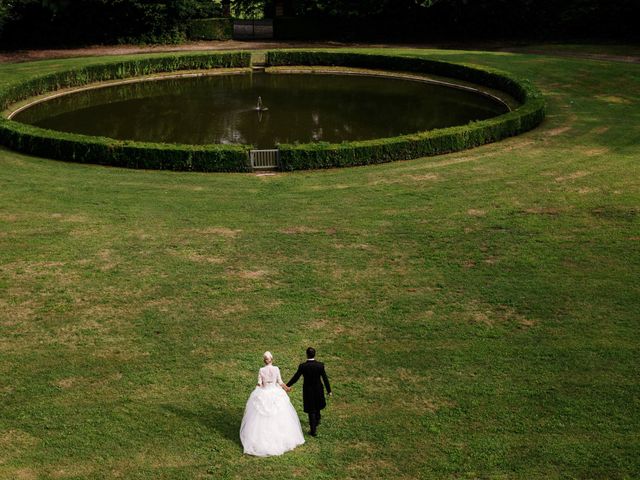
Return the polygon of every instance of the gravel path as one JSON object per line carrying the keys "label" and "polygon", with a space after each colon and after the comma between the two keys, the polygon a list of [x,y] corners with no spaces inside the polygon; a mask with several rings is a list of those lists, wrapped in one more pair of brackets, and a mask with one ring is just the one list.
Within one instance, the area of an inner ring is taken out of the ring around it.
{"label": "gravel path", "polygon": [[79,48],[63,49],[24,50],[0,52],[0,63],[33,61],[51,59],[90,56],[121,55],[132,54],[212,50],[252,50],[282,48],[336,48],[354,46],[364,46],[366,45],[334,42],[309,43],[299,42],[265,41],[255,41],[249,42],[232,40],[234,41],[203,41],[174,45],[126,45],[104,46],[92,46]]}
{"label": "gravel path", "polygon": [[374,48],[407,48],[481,50],[546,55],[630,63],[640,63],[640,52],[638,48],[630,47],[631,51],[639,53],[631,55],[579,52],[572,50],[565,50],[559,45],[557,49],[529,47],[525,45],[507,46],[496,42],[421,44],[356,43],[331,42],[241,41],[206,41],[194,42],[177,45],[155,45],[151,46],[135,45],[95,46],[67,49],[56,49],[24,50],[5,52],[0,52],[0,63],[10,63],[73,57],[134,54],[188,51],[219,50],[251,50],[281,48],[340,48],[351,47]]}

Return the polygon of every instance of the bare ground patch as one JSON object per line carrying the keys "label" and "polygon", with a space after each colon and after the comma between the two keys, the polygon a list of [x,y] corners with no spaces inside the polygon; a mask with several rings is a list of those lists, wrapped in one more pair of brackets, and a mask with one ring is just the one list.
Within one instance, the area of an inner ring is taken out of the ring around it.
{"label": "bare ground patch", "polygon": [[223,304],[213,308],[209,309],[211,316],[221,316],[236,315],[245,313],[249,311],[249,307],[245,304],[239,301],[235,301]]}
{"label": "bare ground patch", "polygon": [[604,102],[612,104],[629,105],[633,104],[633,101],[624,97],[616,95],[597,95],[595,98]]}
{"label": "bare ground patch", "polygon": [[135,238],[140,241],[148,241],[154,239],[153,235],[142,229],[136,229],[131,232],[131,235]]}
{"label": "bare ground patch", "polygon": [[556,177],[554,180],[558,183],[579,179],[587,176],[591,174],[591,172],[583,171],[578,171],[567,175],[561,176]]}
{"label": "bare ground patch", "polygon": [[35,470],[28,468],[19,468],[11,470],[11,476],[5,477],[12,480],[36,480],[40,478],[38,474]]}
{"label": "bare ground patch", "polygon": [[236,238],[242,233],[242,229],[233,229],[225,227],[205,227],[207,228],[195,229],[193,231],[194,233],[202,235],[210,235],[219,236],[227,238]]}
{"label": "bare ground patch", "polygon": [[426,173],[428,174],[414,175],[409,175],[403,176],[413,181],[418,182],[428,181],[435,180],[439,179],[441,177],[437,174],[433,173]]}
{"label": "bare ground patch", "polygon": [[535,215],[547,215],[554,216],[558,215],[566,210],[555,207],[531,207],[533,208],[528,208],[524,210],[525,213]]}
{"label": "bare ground patch", "polygon": [[38,438],[33,436],[28,433],[21,430],[12,429],[0,432],[0,465],[3,465],[12,459],[21,456],[34,448],[41,442]]}
{"label": "bare ground patch", "polygon": [[61,389],[69,389],[71,388],[78,383],[80,377],[69,377],[67,378],[61,379],[53,382],[54,385]]}
{"label": "bare ground patch", "polygon": [[601,192],[601,188],[589,187],[582,187],[575,189],[576,192],[582,195],[597,193]]}
{"label": "bare ground patch", "polygon": [[410,183],[418,183],[438,180],[441,177],[435,173],[425,173],[421,174],[415,173],[417,174],[404,174],[392,177],[390,176],[382,177],[369,175],[368,185],[372,186],[383,185],[389,185]]}
{"label": "bare ground patch", "polygon": [[52,382],[53,385],[63,390],[67,390],[75,388],[89,388],[94,389],[99,388],[103,388],[115,382],[120,381],[123,377],[121,373],[116,373],[102,378],[91,378],[78,376],[62,378]]}
{"label": "bare ground patch", "polygon": [[18,221],[20,217],[19,216],[18,214],[10,213],[0,213],[0,222],[4,222],[11,223]]}
{"label": "bare ground patch", "polygon": [[261,279],[269,275],[269,272],[266,270],[227,270],[227,275],[233,276],[244,279],[252,280]]}
{"label": "bare ground patch", "polygon": [[179,250],[169,250],[169,254],[173,256],[178,257],[182,259],[190,262],[208,264],[221,264],[225,263],[226,259],[224,257],[208,255],[197,251],[192,249],[181,249]]}
{"label": "bare ground patch", "polygon": [[499,262],[499,258],[496,256],[487,256],[483,261],[484,263],[489,265],[493,265]]}
{"label": "bare ground patch", "polygon": [[35,316],[35,313],[38,306],[37,302],[33,298],[19,301],[11,302],[4,298],[0,298],[0,325],[5,326],[13,326],[18,323],[30,320]]}
{"label": "bare ground patch", "polygon": [[561,126],[563,127],[559,127],[552,129],[546,131],[548,132],[546,132],[548,136],[553,137],[561,135],[571,130],[573,128],[570,126]]}
{"label": "bare ground patch", "polygon": [[56,261],[17,261],[0,265],[0,274],[3,274],[10,283],[14,290],[22,288],[26,285],[46,285],[52,288],[39,288],[34,292],[29,290],[28,294],[33,301],[40,301],[45,298],[49,298],[55,295],[55,291],[65,288],[70,292],[81,283],[79,272],[66,262]]}
{"label": "bare ground patch", "polygon": [[610,153],[610,149],[606,147],[578,147],[574,150],[579,154],[584,155],[588,157],[593,157],[605,155]]}
{"label": "bare ground patch", "polygon": [[482,217],[486,216],[486,212],[485,210],[477,209],[471,209],[467,210],[467,212],[468,215],[474,217]]}
{"label": "bare ground patch", "polygon": [[102,321],[109,320],[124,319],[137,314],[138,310],[137,308],[134,309],[130,306],[119,306],[108,303],[98,303],[89,301],[87,304],[78,309],[78,318],[82,318]]}
{"label": "bare ground patch", "polygon": [[81,227],[75,228],[69,231],[69,236],[76,238],[95,238],[99,237],[104,238],[106,237],[105,233],[110,232],[110,227],[98,227],[94,225],[84,225]]}
{"label": "bare ground patch", "polygon": [[114,251],[110,249],[103,249],[96,253],[97,260],[96,265],[99,270],[105,272],[112,270],[117,267],[120,263],[120,259],[116,257]]}
{"label": "bare ground patch", "polygon": [[347,478],[350,479],[375,478],[401,478],[400,472],[396,464],[388,460],[370,457],[371,458],[361,459],[356,462],[352,463],[347,466]]}
{"label": "bare ground patch", "polygon": [[462,262],[462,264],[463,268],[468,269],[474,268],[476,266],[476,262],[473,260],[466,260]]}
{"label": "bare ground patch", "polygon": [[315,191],[336,190],[343,190],[348,189],[353,187],[353,185],[345,184],[332,184],[328,185],[317,185],[309,187],[307,188],[310,190]]}
{"label": "bare ground patch", "polygon": [[322,231],[314,227],[303,226],[294,226],[278,230],[281,233],[290,235],[303,234],[309,234],[318,233]]}
{"label": "bare ground patch", "polygon": [[490,327],[502,324],[511,324],[523,328],[533,327],[538,324],[537,320],[527,317],[508,306],[493,307],[488,305],[484,305],[474,302],[467,314],[469,322],[486,325]]}
{"label": "bare ground patch", "polygon": [[65,325],[55,330],[50,336],[49,341],[66,347],[71,349],[83,344],[89,339],[93,339],[93,344],[98,339],[109,336],[112,332],[111,328],[103,323],[99,322],[92,318],[85,318]]}
{"label": "bare ground patch", "polygon": [[49,216],[53,219],[58,220],[63,222],[74,223],[86,223],[90,220],[86,215],[80,214],[69,214],[57,213],[53,213]]}
{"label": "bare ground patch", "polygon": [[197,252],[191,251],[193,252],[187,252],[184,256],[187,260],[198,263],[221,264],[225,262],[224,258],[217,256],[204,255]]}
{"label": "bare ground patch", "polygon": [[177,302],[171,298],[153,298],[155,299],[144,301],[144,309],[154,309],[160,312],[164,313],[168,313],[171,309]]}
{"label": "bare ground patch", "polygon": [[51,468],[50,473],[51,478],[57,479],[72,478],[90,478],[95,470],[94,464],[84,463],[75,463],[73,464],[69,463],[67,464],[56,465]]}
{"label": "bare ground patch", "polygon": [[610,149],[603,147],[599,147],[601,148],[587,148],[582,150],[582,154],[583,153],[587,156],[591,157],[596,156],[601,156],[610,153]]}

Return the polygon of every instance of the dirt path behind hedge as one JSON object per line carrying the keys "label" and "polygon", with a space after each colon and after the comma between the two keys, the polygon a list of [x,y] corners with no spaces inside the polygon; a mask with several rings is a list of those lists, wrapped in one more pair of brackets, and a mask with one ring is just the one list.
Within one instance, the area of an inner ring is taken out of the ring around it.
{"label": "dirt path behind hedge", "polygon": [[374,48],[451,49],[497,51],[546,55],[609,61],[632,63],[640,63],[640,46],[628,46],[629,54],[611,54],[602,52],[607,46],[592,46],[597,51],[589,52],[589,46],[584,46],[581,51],[559,45],[529,45],[492,42],[442,43],[420,44],[360,43],[330,42],[263,41],[204,41],[173,45],[133,45],[91,46],[82,48],[26,50],[0,52],[0,63],[10,63],[74,57],[118,55],[150,53],[214,50],[252,50],[282,48],[346,48],[351,47]]}
{"label": "dirt path behind hedge", "polygon": [[260,41],[203,41],[174,45],[129,45],[93,46],[78,48],[60,49],[23,50],[8,52],[0,52],[0,63],[19,62],[75,57],[137,54],[146,53],[156,53],[213,50],[251,50],[281,48],[336,48],[361,45],[335,42],[308,43],[302,42]]}

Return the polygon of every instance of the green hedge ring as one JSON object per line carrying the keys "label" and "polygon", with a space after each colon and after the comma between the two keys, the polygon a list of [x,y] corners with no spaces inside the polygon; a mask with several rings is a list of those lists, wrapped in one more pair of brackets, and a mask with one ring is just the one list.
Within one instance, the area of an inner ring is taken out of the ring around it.
{"label": "green hedge ring", "polygon": [[[338,52],[305,51],[271,51],[266,54],[267,66],[334,66],[437,75],[475,84],[507,93],[519,102],[519,106],[508,113],[486,120],[471,123],[467,125],[433,130],[395,137],[333,144],[326,143],[286,144],[278,145],[282,170],[297,170],[355,166],[418,158],[463,150],[493,142],[531,130],[541,123],[545,115],[545,102],[540,92],[528,81],[514,78],[500,71],[420,58]],[[125,141],[48,130],[10,120],[3,116],[0,120],[0,144],[21,152],[61,160],[134,168],[213,172],[244,172],[253,170],[249,159],[250,145],[184,145]],[[246,52],[177,55],[109,62],[33,78],[25,82],[11,85],[0,91],[0,110],[5,110],[11,105],[29,98],[65,88],[82,86],[87,84],[169,72],[223,68],[247,68],[251,66],[251,54]]]}
{"label": "green hedge ring", "polygon": [[505,92],[517,100],[521,104],[510,112],[487,120],[475,122],[462,126],[439,129],[396,137],[334,144],[319,143],[295,145],[285,144],[279,146],[281,167],[286,170],[312,169],[363,165],[418,158],[463,150],[493,142],[531,130],[541,123],[545,116],[546,104],[541,94],[529,81],[516,79],[501,71],[417,58],[335,52],[289,51],[272,51],[267,54],[267,64],[273,66],[334,66],[351,67],[431,74],[469,82]]}
{"label": "green hedge ring", "polygon": [[[2,116],[0,120],[0,144],[24,153],[60,160],[131,168],[213,172],[242,172],[251,171],[248,155],[251,145],[185,145],[126,141],[48,130],[10,120]],[[32,78],[26,82],[12,85],[0,91],[0,110],[6,110],[10,105],[28,98],[65,88],[82,86],[87,84],[178,71],[205,70],[219,68],[249,68],[251,64],[251,54],[247,52],[177,55],[112,62]]]}

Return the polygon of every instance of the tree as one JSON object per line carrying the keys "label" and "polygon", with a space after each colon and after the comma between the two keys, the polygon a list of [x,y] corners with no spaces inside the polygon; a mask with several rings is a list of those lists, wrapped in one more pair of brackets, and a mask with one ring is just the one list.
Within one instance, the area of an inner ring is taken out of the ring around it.
{"label": "tree", "polygon": [[232,3],[233,7],[233,11],[236,17],[247,18],[257,18],[262,16],[269,2],[265,0],[233,0]]}
{"label": "tree", "polygon": [[172,42],[181,41],[186,38],[186,30],[190,19],[220,16],[220,3],[213,0],[0,0],[0,28],[4,25],[0,33],[4,42],[16,45],[65,44],[130,42]]}

